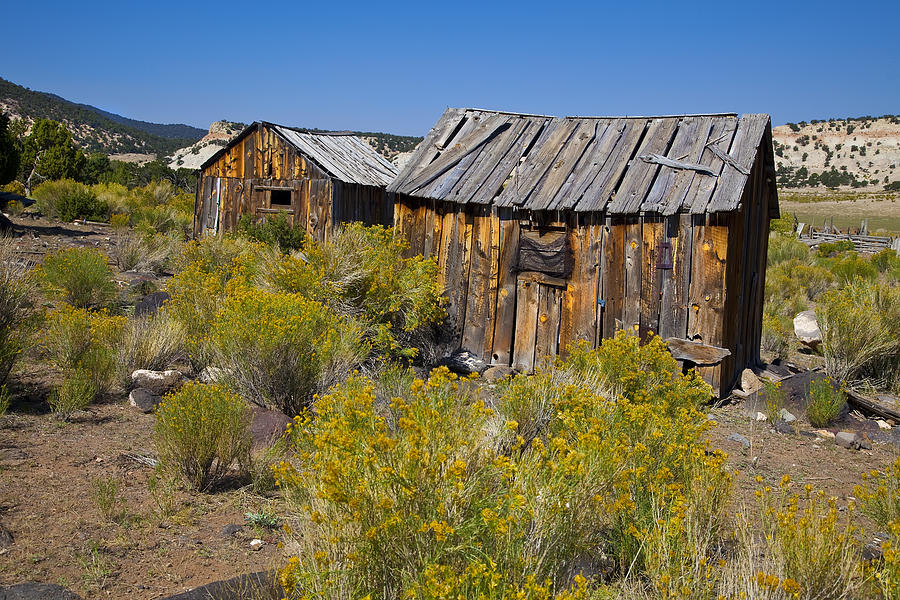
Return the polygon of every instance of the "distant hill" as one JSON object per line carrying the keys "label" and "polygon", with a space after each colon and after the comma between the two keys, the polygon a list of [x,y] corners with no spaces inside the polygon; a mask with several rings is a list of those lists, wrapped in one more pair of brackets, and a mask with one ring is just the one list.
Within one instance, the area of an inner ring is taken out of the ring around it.
{"label": "distant hill", "polygon": [[883,191],[886,185],[900,186],[900,156],[900,116],[887,115],[879,117],[864,117],[793,123],[775,127],[773,133],[777,179],[779,188],[859,188],[872,191]]}
{"label": "distant hill", "polygon": [[15,118],[21,118],[30,123],[39,118],[47,118],[66,123],[77,144],[87,151],[98,151],[108,154],[133,153],[169,155],[178,148],[192,144],[201,138],[206,132],[201,129],[181,124],[158,124],[130,119],[84,104],[74,103],[54,94],[30,90],[0,77],[0,108]]}

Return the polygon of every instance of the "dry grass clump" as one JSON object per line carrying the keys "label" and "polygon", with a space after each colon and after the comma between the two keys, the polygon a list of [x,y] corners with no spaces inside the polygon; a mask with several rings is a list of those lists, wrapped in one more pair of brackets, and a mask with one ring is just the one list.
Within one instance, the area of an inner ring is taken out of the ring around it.
{"label": "dry grass clump", "polygon": [[131,373],[137,369],[163,370],[185,354],[185,330],[183,324],[172,316],[167,310],[163,309],[152,315],[136,317],[128,321],[125,327],[119,355],[120,369],[124,378],[129,378]]}
{"label": "dry grass clump", "polygon": [[166,272],[170,269],[175,256],[180,249],[181,245],[180,241],[170,235],[147,233],[142,234],[131,230],[124,229],[116,234],[116,243],[112,251],[112,256],[120,270],[125,271],[133,270],[160,273]]}
{"label": "dry grass clump", "polygon": [[161,463],[177,474],[194,489],[206,491],[220,483],[234,466],[244,474],[249,466],[249,456],[251,441],[249,432],[250,418],[248,406],[240,397],[218,384],[187,383],[177,391],[166,395],[156,410],[155,440]]}

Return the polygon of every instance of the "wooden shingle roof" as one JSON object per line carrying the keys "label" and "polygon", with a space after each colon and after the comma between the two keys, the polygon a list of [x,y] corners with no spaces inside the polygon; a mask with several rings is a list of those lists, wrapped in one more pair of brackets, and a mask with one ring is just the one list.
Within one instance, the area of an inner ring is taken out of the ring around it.
{"label": "wooden shingle roof", "polygon": [[663,214],[731,211],[739,207],[742,192],[764,135],[770,128],[770,117],[765,114],[736,115],[730,114],[653,117],[555,117],[453,108],[446,111],[387,190],[412,196],[452,202],[538,210],[606,211],[611,214],[659,213]]}

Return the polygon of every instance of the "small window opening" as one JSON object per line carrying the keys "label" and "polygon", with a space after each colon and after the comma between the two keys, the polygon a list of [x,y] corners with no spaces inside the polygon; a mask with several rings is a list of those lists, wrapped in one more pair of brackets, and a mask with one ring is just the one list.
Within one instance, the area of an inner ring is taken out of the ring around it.
{"label": "small window opening", "polygon": [[292,194],[291,190],[270,190],[270,206],[290,206],[292,202]]}

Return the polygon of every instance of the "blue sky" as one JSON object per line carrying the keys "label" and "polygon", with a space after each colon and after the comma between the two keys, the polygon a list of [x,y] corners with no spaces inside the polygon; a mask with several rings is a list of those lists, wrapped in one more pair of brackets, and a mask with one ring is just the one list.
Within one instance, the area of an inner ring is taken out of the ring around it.
{"label": "blue sky", "polygon": [[377,131],[423,136],[447,106],[464,106],[558,115],[622,115],[716,112],[769,112],[775,125],[793,121],[900,112],[900,2],[768,2],[534,2],[227,2],[9,2],[0,10],[5,20],[0,76],[35,90],[47,91],[137,119],[158,122],[183,122],[205,128],[214,120],[267,120],[296,126]]}

